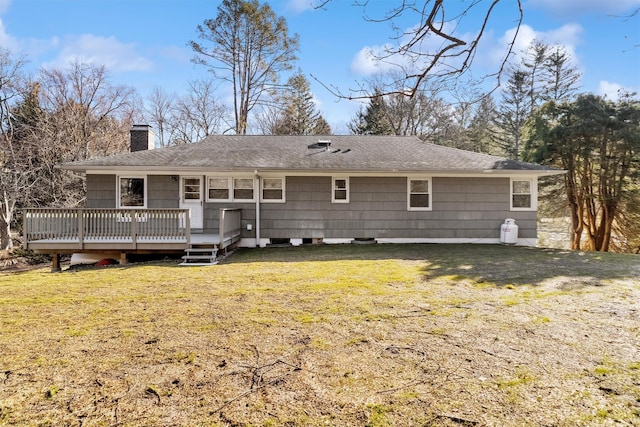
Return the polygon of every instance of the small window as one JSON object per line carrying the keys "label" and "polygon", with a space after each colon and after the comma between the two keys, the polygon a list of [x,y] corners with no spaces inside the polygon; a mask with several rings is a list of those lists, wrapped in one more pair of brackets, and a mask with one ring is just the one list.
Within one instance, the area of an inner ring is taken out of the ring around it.
{"label": "small window", "polygon": [[409,179],[408,184],[408,210],[431,210],[431,183],[430,179]]}
{"label": "small window", "polygon": [[145,196],[146,192],[145,177],[119,177],[119,208],[126,208],[145,207],[146,203]]}
{"label": "small window", "polygon": [[201,196],[201,178],[189,177],[185,177],[183,180],[183,198],[185,201],[192,200],[200,200]]}
{"label": "small window", "polygon": [[349,182],[348,178],[333,178],[333,184],[332,203],[349,203]]}
{"label": "small window", "polygon": [[535,187],[533,181],[529,179],[525,180],[511,180],[511,210],[535,210]]}
{"label": "small window", "polygon": [[284,201],[284,178],[264,178],[262,181],[262,199],[265,201],[275,202],[278,201]]}
{"label": "small window", "polygon": [[233,180],[234,192],[234,200],[254,200],[254,189],[253,191],[254,179],[252,178],[236,178]]}
{"label": "small window", "polygon": [[217,177],[208,177],[207,198],[210,201],[228,201],[231,199],[230,194],[230,179],[226,177],[219,178]]}

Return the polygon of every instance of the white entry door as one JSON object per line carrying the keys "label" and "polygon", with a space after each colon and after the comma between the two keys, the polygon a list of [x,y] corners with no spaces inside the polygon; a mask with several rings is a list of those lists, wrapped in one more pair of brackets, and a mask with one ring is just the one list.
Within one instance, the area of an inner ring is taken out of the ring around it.
{"label": "white entry door", "polygon": [[202,190],[203,178],[200,176],[181,176],[181,195],[180,208],[190,210],[190,229],[203,229],[203,194]]}

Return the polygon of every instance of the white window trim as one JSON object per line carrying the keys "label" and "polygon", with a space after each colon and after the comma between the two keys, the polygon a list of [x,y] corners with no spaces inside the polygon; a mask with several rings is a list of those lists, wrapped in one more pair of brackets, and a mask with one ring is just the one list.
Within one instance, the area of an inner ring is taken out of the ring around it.
{"label": "white window trim", "polygon": [[[118,207],[118,209],[146,209],[148,202],[148,179],[147,175],[116,175],[116,204]],[[121,179],[130,179],[132,178],[139,178],[143,179],[144,191],[143,206],[121,206]]]}
{"label": "white window trim", "polygon": [[[407,179],[407,211],[432,211],[433,207],[433,197],[432,185],[433,179],[429,176],[408,176]],[[411,181],[415,180],[417,181],[422,180],[428,180],[428,185],[429,207],[411,207]]]}
{"label": "white window trim", "polygon": [[[333,176],[332,179],[331,193],[331,197],[332,203],[349,203],[350,197],[350,181],[348,176]],[[345,180],[346,192],[346,199],[335,199],[336,184],[336,180]]]}
{"label": "white window trim", "polygon": [[[206,194],[205,198],[206,202],[214,203],[218,203],[229,202],[233,201],[233,178],[228,176],[206,176],[206,189],[205,187]],[[209,183],[209,179],[226,179],[228,185],[227,190],[228,188],[229,194],[228,192],[229,197],[225,199],[215,199],[209,197],[209,189],[210,191]]]}
{"label": "white window trim", "polygon": [[[285,177],[280,177],[276,176],[274,177],[268,176],[266,177],[261,177],[260,184],[260,198],[261,202],[266,203],[286,203],[286,181]],[[265,190],[264,181],[266,179],[277,179],[281,180],[282,186],[282,199],[266,199],[262,196],[264,196],[264,188]]]}
{"label": "white window trim", "polygon": [[[537,211],[538,204],[537,183],[537,178],[533,177],[510,177],[510,189],[509,195],[510,211]],[[530,185],[531,207],[513,207],[513,181],[530,181]]]}

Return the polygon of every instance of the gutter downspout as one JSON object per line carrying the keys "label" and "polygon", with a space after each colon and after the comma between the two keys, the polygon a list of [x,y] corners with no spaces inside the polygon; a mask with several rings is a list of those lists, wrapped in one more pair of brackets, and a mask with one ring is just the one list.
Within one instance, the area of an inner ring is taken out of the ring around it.
{"label": "gutter downspout", "polygon": [[260,197],[261,193],[260,184],[261,180],[257,170],[254,173],[256,181],[256,185],[255,186],[257,189],[255,210],[256,214],[255,234],[256,238],[256,247],[260,247]]}

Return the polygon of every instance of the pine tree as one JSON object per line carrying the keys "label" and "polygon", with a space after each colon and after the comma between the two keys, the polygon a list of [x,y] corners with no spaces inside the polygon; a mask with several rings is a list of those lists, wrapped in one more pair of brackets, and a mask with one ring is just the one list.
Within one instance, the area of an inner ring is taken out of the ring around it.
{"label": "pine tree", "polygon": [[365,110],[361,108],[348,126],[352,133],[358,135],[395,135],[392,125],[388,119],[387,114],[387,106],[384,98],[377,89],[374,95],[370,100]]}
{"label": "pine tree", "polygon": [[472,150],[478,152],[490,154],[499,154],[495,147],[494,141],[492,137],[492,129],[497,117],[496,105],[492,95],[484,95],[475,110],[469,126],[467,130],[468,136],[472,143]]}
{"label": "pine tree", "polygon": [[525,123],[531,112],[531,105],[530,80],[529,75],[524,69],[511,69],[509,72],[509,79],[505,88],[502,93],[501,103],[497,113],[495,124],[497,128],[494,134],[494,139],[499,146],[509,158],[517,160],[520,158],[522,139],[522,131]]}
{"label": "pine tree", "polygon": [[282,105],[283,109],[275,123],[272,133],[278,135],[307,135],[320,134],[327,135],[332,133],[330,127],[326,121],[316,109],[309,83],[302,73],[299,72],[288,80],[286,92],[279,100]]}
{"label": "pine tree", "polygon": [[575,97],[581,77],[581,75],[576,68],[572,66],[570,57],[563,47],[556,47],[555,49],[547,53],[543,65],[545,72],[544,90],[542,94],[543,101],[567,102],[571,100]]}

